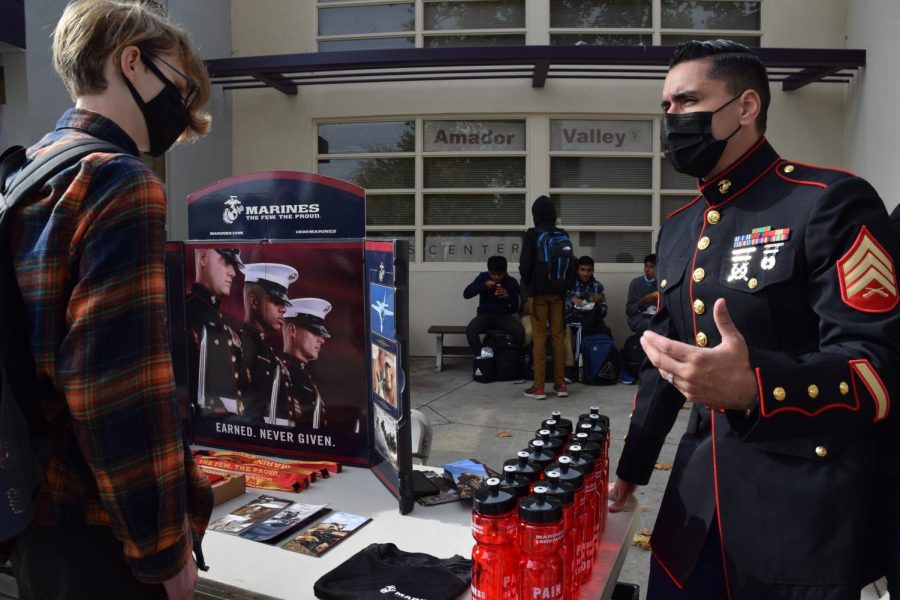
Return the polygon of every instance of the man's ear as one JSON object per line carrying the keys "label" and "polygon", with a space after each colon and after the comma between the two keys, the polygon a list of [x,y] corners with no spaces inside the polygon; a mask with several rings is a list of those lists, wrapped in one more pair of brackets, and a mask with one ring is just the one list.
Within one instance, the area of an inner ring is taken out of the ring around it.
{"label": "man's ear", "polygon": [[759,94],[756,90],[748,89],[741,95],[740,102],[740,121],[741,125],[755,125],[761,110],[762,102]]}
{"label": "man's ear", "polygon": [[137,75],[137,71],[141,62],[141,51],[135,46],[127,46],[122,52],[119,59],[119,65],[122,72],[129,81],[134,85]]}
{"label": "man's ear", "polygon": [[259,298],[256,294],[251,292],[247,296],[249,304],[250,309],[254,311],[259,311],[260,306],[260,302]]}
{"label": "man's ear", "polygon": [[198,258],[200,266],[205,268],[208,264],[209,257],[208,250],[204,250],[200,249],[202,250],[198,250]]}

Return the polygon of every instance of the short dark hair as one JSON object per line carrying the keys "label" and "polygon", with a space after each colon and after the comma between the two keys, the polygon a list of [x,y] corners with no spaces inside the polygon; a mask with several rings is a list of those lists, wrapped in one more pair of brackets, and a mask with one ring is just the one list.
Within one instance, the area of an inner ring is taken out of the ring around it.
{"label": "short dark hair", "polygon": [[643,263],[645,264],[649,263],[655,265],[656,263],[656,255],[655,253],[651,253],[644,258]]}
{"label": "short dark hair", "polygon": [[578,258],[577,262],[577,266],[581,266],[585,265],[593,267],[595,263],[594,259],[589,256],[585,255]]}
{"label": "short dark hair", "polygon": [[507,271],[507,265],[508,267],[507,259],[503,256],[496,255],[488,258],[487,265],[489,272],[504,273]]}
{"label": "short dark hair", "polygon": [[675,48],[669,64],[670,69],[676,65],[684,62],[709,58],[710,66],[706,74],[709,79],[725,81],[728,92],[737,95],[748,89],[752,89],[759,94],[761,101],[760,113],[756,121],[757,128],[761,134],[766,132],[767,114],[771,96],[766,68],[758,56],[749,47],[731,40],[718,39],[706,41],[691,40],[679,43]]}

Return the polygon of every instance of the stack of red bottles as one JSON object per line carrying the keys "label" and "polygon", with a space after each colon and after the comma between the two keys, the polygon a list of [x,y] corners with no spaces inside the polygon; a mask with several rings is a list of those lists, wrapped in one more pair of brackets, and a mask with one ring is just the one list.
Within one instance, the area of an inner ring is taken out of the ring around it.
{"label": "stack of red bottles", "polygon": [[585,558],[586,562],[582,578],[583,583],[588,580],[599,549],[600,534],[599,499],[597,488],[597,477],[594,468],[594,462],[589,454],[583,453],[579,445],[573,444],[569,446],[566,456],[572,458],[572,466],[580,470],[584,475],[585,505],[585,511],[590,517],[584,521],[590,526],[590,533],[585,550],[586,554]]}
{"label": "stack of red bottles", "polygon": [[518,519],[517,510],[518,498],[512,491],[501,489],[499,478],[491,478],[473,494],[472,532],[476,542],[472,552],[472,570],[471,593],[473,598],[484,600],[516,600],[520,598],[518,584],[520,559],[517,542]]}
{"label": "stack of red bottles", "polygon": [[520,597],[530,599],[563,600],[568,598],[564,586],[564,568],[561,553],[565,535],[562,506],[558,499],[546,496],[548,489],[543,486],[535,486],[533,494],[521,500],[519,506],[519,526],[518,533],[519,547],[521,554],[518,586]]}
{"label": "stack of red bottles", "polygon": [[568,483],[573,487],[575,494],[574,512],[575,518],[576,541],[575,556],[575,576],[582,582],[586,581],[589,558],[589,551],[593,544],[593,523],[596,515],[587,510],[585,488],[584,483],[585,477],[581,470],[575,467],[571,457],[563,455],[549,467],[545,473],[553,470],[559,472],[560,480]]}
{"label": "stack of red bottles", "polygon": [[577,531],[575,526],[576,520],[574,513],[575,494],[574,489],[569,483],[560,481],[560,475],[558,471],[552,470],[545,474],[545,485],[548,489],[547,496],[559,499],[563,510],[563,518],[565,533],[562,552],[564,579],[564,590],[566,599],[576,599],[581,585],[580,578],[575,575],[576,565],[575,550],[577,546]]}

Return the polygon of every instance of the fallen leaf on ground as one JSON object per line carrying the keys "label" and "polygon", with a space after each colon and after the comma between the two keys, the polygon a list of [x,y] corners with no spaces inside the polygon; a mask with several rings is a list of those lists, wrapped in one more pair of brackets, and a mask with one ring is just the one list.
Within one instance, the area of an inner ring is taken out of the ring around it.
{"label": "fallen leaf on ground", "polygon": [[496,434],[497,437],[499,437],[505,438],[512,437],[513,433],[506,431],[501,431]]}
{"label": "fallen leaf on ground", "polygon": [[652,530],[649,529],[649,528],[645,528],[641,530],[640,534],[648,537],[652,535]]}
{"label": "fallen leaf on ground", "polygon": [[652,509],[648,507],[642,507],[641,510],[641,512],[651,512]]}
{"label": "fallen leaf on ground", "polygon": [[642,550],[649,551],[651,548],[649,535],[635,534],[632,540],[633,545],[642,549]]}
{"label": "fallen leaf on ground", "polygon": [[655,467],[656,470],[667,471],[672,469],[673,465],[672,463],[657,463],[656,462]]}

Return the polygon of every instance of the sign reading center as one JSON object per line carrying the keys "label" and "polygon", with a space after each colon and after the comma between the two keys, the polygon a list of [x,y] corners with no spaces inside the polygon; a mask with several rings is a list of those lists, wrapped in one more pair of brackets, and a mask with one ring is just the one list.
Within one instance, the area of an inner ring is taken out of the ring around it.
{"label": "sign reading center", "polygon": [[424,121],[424,151],[525,151],[525,121],[493,121],[455,120],[453,121]]}
{"label": "sign reading center", "polygon": [[632,120],[612,121],[588,120],[551,120],[551,150],[568,151],[642,152],[652,152],[652,122]]}

